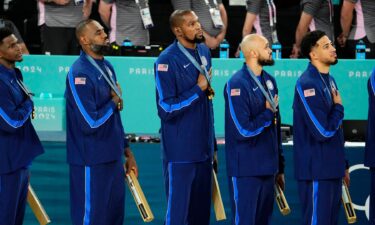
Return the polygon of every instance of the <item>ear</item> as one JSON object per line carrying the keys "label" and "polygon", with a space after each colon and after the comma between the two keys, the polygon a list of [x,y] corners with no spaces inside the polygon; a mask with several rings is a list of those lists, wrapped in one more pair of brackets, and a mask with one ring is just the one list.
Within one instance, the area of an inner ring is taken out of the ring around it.
{"label": "ear", "polygon": [[89,44],[89,40],[84,36],[81,36],[79,39],[81,44],[82,43],[84,45],[85,45]]}
{"label": "ear", "polygon": [[182,34],[182,29],[179,27],[175,27],[174,29],[176,36],[181,36]]}
{"label": "ear", "polygon": [[250,57],[255,58],[257,57],[258,53],[254,50],[250,50]]}
{"label": "ear", "polygon": [[311,59],[316,59],[317,56],[315,52],[314,51],[310,51],[309,55]]}

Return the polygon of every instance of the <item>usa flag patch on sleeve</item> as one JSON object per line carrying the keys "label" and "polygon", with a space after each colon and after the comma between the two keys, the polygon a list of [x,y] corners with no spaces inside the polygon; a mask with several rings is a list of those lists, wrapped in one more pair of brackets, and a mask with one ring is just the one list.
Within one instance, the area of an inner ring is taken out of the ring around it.
{"label": "usa flag patch on sleeve", "polygon": [[310,97],[315,96],[315,90],[313,87],[312,89],[308,89],[304,90],[304,97]]}
{"label": "usa flag patch on sleeve", "polygon": [[240,96],[240,89],[231,89],[230,96]]}
{"label": "usa flag patch on sleeve", "polygon": [[168,64],[158,64],[157,70],[159,71],[166,72],[168,71]]}
{"label": "usa flag patch on sleeve", "polygon": [[74,81],[75,85],[85,85],[86,83],[86,78],[84,77],[76,77]]}

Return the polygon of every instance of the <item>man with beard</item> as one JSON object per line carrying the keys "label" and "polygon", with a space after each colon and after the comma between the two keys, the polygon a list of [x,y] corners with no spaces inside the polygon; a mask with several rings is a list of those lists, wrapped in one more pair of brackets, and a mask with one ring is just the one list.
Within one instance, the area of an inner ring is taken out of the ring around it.
{"label": "man with beard", "polygon": [[30,118],[33,111],[33,104],[30,93],[23,82],[23,77],[20,70],[15,67],[15,63],[22,61],[22,51],[17,39],[13,32],[7,28],[1,28],[0,33],[0,131],[0,225],[18,225],[23,223],[29,180],[29,168],[33,159],[37,156],[43,153],[43,148],[32,124]]}
{"label": "man with beard", "polygon": [[247,225],[270,224],[274,201],[274,189],[275,181],[284,190],[284,158],[282,152],[280,122],[278,90],[275,79],[264,70],[262,66],[273,65],[272,51],[266,38],[257,34],[251,34],[244,37],[240,45],[245,57],[245,62],[242,68],[232,76],[225,86],[224,90],[225,104],[225,132],[227,171],[229,181],[232,212],[232,224],[241,225]]}
{"label": "man with beard", "polygon": [[341,97],[334,79],[329,73],[330,66],[337,64],[337,59],[336,50],[327,35],[322,31],[317,30],[307,34],[303,39],[301,43],[301,51],[304,56],[311,60],[306,70],[297,81],[295,91],[293,107],[294,141],[294,165],[295,177],[298,183],[299,194],[302,207],[302,224],[334,225],[338,223],[338,216],[340,203],[342,179],[345,175],[345,181],[349,186],[349,174],[345,160],[343,132],[341,126],[344,115],[344,109],[342,103]]}
{"label": "man with beard", "polygon": [[211,49],[217,49],[226,36],[228,25],[228,18],[226,10],[222,0],[171,0],[172,5],[175,10],[186,10],[188,9],[193,11],[199,18],[200,23],[202,28],[205,39],[203,42]]}
{"label": "man with beard", "polygon": [[166,225],[179,225],[183,224],[208,225],[210,216],[212,163],[214,144],[213,116],[211,99],[213,94],[208,81],[211,75],[211,59],[209,50],[205,45],[200,43],[204,41],[202,28],[195,13],[190,10],[175,10],[170,17],[170,26],[177,40],[164,50],[155,63],[156,97],[158,112],[161,122],[161,134],[163,157],[163,167],[168,204],[165,222]]}
{"label": "man with beard", "polygon": [[123,107],[121,88],[116,81],[115,71],[112,66],[103,56],[109,45],[109,41],[103,27],[95,20],[85,20],[76,25],[76,36],[83,50],[72,66],[67,76],[65,98],[66,96],[67,130],[67,159],[70,166],[70,196],[72,224],[101,224],[122,225],[124,216],[124,176],[122,154],[126,156],[126,171],[133,170],[137,176],[137,166],[133,155],[125,138],[124,130],[121,122],[120,113]]}

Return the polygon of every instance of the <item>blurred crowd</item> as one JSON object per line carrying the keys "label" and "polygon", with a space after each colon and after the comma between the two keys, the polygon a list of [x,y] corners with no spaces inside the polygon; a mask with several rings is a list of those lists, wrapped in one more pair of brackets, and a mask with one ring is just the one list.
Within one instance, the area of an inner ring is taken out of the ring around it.
{"label": "blurred crowd", "polygon": [[270,43],[281,45],[282,53],[282,58],[296,58],[303,57],[300,52],[300,46],[302,38],[307,31],[322,30],[327,34],[335,45],[340,58],[358,58],[358,51],[364,52],[366,58],[375,58],[375,0],[341,0],[337,1],[329,0],[254,0],[27,0],[0,0],[0,27],[5,26],[14,29],[25,53],[36,54],[67,55],[76,55],[80,51],[75,36],[75,26],[81,20],[89,17],[99,21],[105,27],[110,39],[111,43],[117,46],[148,46],[152,45],[165,46],[173,41],[173,36],[168,25],[168,17],[174,9],[190,9],[196,12],[203,28],[207,46],[215,53],[219,51],[221,44],[225,43],[230,50],[229,57],[241,57],[239,46],[242,37],[250,33],[257,33],[266,37]]}

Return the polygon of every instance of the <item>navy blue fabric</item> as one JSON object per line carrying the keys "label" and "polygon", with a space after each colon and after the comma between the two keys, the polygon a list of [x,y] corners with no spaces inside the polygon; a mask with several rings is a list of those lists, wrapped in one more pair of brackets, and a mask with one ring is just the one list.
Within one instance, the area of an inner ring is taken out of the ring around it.
{"label": "navy blue fabric", "polygon": [[371,225],[375,225],[375,169],[373,166],[371,169],[370,167],[371,178],[370,195],[370,208],[369,213],[370,211],[369,220],[369,224]]}
{"label": "navy blue fabric", "polygon": [[310,63],[307,69],[297,81],[294,98],[293,107],[293,116],[294,166],[295,176],[297,180],[314,180],[340,178],[344,176],[345,166],[344,139],[341,124],[344,117],[344,109],[342,105],[337,104],[333,104],[330,90],[332,85],[337,86],[333,77],[329,77],[330,83],[326,85],[317,69]]}
{"label": "navy blue fabric", "polygon": [[[162,52],[155,64],[156,100],[158,112],[161,122],[161,131],[163,159],[169,162],[194,162],[205,161],[212,158],[214,135],[212,109],[212,103],[202,91],[197,84],[199,72],[178,47],[176,41]],[[204,44],[198,44],[197,48],[201,57],[205,59],[201,61],[209,72],[211,67],[211,58],[209,50]],[[187,49],[190,55],[197,57],[194,49]]]}
{"label": "navy blue fabric", "polygon": [[91,166],[70,165],[70,199],[71,219],[73,225],[122,225],[124,217],[125,189],[124,171],[121,161],[116,161],[114,162]]}
{"label": "navy blue fabric", "polygon": [[163,172],[165,180],[165,185],[167,200],[167,212],[166,214],[165,225],[180,225],[185,224],[204,225],[208,225],[210,221],[211,198],[212,184],[212,163],[210,159],[203,162],[189,163],[179,163],[163,161]]}
{"label": "navy blue fabric", "polygon": [[366,166],[371,167],[375,167],[375,67],[374,69],[370,78],[369,78],[367,86],[368,90],[369,99],[368,100],[369,105],[368,114],[367,129],[367,133],[365,151],[365,157],[364,161]]}
{"label": "navy blue fabric", "polygon": [[370,167],[371,175],[370,199],[370,216],[369,220],[371,225],[375,225],[375,68],[374,68],[370,77],[367,84],[369,99],[368,98],[369,105],[368,114],[367,129],[367,133],[365,151],[365,157],[364,162],[365,166]]}
{"label": "navy blue fabric", "polygon": [[302,225],[338,225],[338,220],[342,190],[341,186],[343,181],[340,179],[328,179],[330,180],[308,181],[298,181],[298,188],[302,210]]}
{"label": "navy blue fabric", "polygon": [[[284,161],[281,142],[280,124],[281,124],[279,111],[275,114],[265,106],[266,99],[254,80],[250,76],[245,63],[241,70],[237,71],[230,79],[225,86],[224,90],[225,106],[225,143],[227,170],[228,176],[251,176],[274,175],[278,172],[283,173],[284,169]],[[269,90],[273,98],[278,92],[275,79],[270,75],[262,70],[262,82],[267,90]],[[278,123],[275,126],[275,117]],[[269,84],[271,88],[267,88]]]}
{"label": "navy blue fabric", "polygon": [[17,83],[17,79],[21,81],[23,80],[21,72],[17,69],[9,69],[0,64],[0,144],[0,174],[3,174],[13,172],[21,168],[28,166],[33,159],[44,152],[43,148],[32,124],[30,116],[33,109],[33,101],[25,94]]}
{"label": "navy blue fabric", "polygon": [[0,225],[22,225],[23,223],[24,216],[28,190],[28,185],[29,173],[28,169],[22,168],[7,174],[0,174]]}
{"label": "navy blue fabric", "polygon": [[271,218],[273,209],[274,201],[274,186],[275,176],[259,176],[257,177],[228,177],[229,181],[229,191],[231,202],[232,217],[231,220],[233,225],[267,225],[271,224]]}
{"label": "navy blue fabric", "polygon": [[[90,166],[113,161],[120,160],[126,146],[128,146],[122,124],[120,114],[115,104],[112,100],[110,87],[99,71],[88,61],[84,52],[81,52],[80,57],[75,61],[67,75],[65,97],[66,97],[67,145],[67,160],[69,164]],[[97,60],[98,65],[104,68],[104,64],[112,71],[113,79],[116,80],[115,73],[111,64],[106,60]]]}

